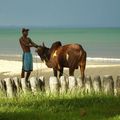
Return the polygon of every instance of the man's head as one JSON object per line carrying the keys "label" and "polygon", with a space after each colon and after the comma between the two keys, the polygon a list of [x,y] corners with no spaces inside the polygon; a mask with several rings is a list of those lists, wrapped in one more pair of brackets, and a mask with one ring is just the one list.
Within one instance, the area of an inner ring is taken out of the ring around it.
{"label": "man's head", "polygon": [[23,28],[22,31],[23,36],[27,37],[28,35],[28,33],[29,29]]}

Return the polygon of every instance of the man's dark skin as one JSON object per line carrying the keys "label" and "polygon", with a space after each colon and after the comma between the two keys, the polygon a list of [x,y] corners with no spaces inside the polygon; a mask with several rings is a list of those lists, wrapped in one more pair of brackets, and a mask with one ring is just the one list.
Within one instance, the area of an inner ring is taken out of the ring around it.
{"label": "man's dark skin", "polygon": [[[26,29],[22,31],[22,37],[19,39],[21,47],[24,53],[25,52],[31,52],[30,48],[33,47],[37,48],[39,46],[33,42],[28,36],[28,31],[30,30]],[[22,68],[21,77],[22,78],[24,78],[24,76],[27,82],[28,80],[28,79],[31,73],[31,71],[28,71],[26,75],[26,77],[25,76],[25,72]]]}

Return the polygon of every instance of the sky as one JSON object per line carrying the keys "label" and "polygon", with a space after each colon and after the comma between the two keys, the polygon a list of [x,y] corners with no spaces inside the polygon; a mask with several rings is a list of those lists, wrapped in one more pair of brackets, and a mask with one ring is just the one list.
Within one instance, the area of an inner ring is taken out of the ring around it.
{"label": "sky", "polygon": [[0,0],[0,26],[30,26],[49,27],[120,27],[120,0]]}

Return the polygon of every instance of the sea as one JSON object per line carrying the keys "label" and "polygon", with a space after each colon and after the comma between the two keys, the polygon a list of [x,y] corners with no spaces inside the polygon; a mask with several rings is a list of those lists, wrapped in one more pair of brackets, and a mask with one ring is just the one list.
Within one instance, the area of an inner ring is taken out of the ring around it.
{"label": "sea", "polygon": [[[76,43],[81,44],[86,51],[87,53],[88,60],[108,60],[120,62],[120,28],[46,28],[34,27],[30,27],[29,36],[33,41],[39,45],[42,45],[43,41],[47,47],[51,47],[52,43],[56,41],[61,41],[63,45],[68,44]],[[10,56],[13,55],[13,56],[22,54],[22,51],[19,42],[19,38],[22,36],[21,31],[22,28],[18,27],[1,27],[0,30],[0,55],[6,55]],[[34,47],[32,50],[32,51],[34,55],[36,54],[35,51]]]}

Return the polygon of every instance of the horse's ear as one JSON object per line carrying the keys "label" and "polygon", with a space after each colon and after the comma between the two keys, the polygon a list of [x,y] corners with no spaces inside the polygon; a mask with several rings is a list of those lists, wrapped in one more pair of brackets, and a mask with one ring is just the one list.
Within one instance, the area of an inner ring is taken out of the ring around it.
{"label": "horse's ear", "polygon": [[44,41],[42,44],[44,48],[45,46]]}

